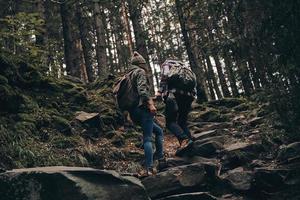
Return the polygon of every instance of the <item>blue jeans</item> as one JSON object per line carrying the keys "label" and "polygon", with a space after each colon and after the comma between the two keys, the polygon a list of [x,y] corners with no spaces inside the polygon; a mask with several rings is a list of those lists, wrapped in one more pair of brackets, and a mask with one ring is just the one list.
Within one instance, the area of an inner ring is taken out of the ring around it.
{"label": "blue jeans", "polygon": [[143,108],[138,107],[129,111],[131,119],[133,120],[133,122],[141,126],[143,131],[143,141],[146,164],[147,169],[148,168],[153,167],[153,158],[152,139],[152,133],[155,133],[155,141],[156,153],[155,153],[158,159],[163,158],[163,130],[154,121],[154,116],[147,110]]}

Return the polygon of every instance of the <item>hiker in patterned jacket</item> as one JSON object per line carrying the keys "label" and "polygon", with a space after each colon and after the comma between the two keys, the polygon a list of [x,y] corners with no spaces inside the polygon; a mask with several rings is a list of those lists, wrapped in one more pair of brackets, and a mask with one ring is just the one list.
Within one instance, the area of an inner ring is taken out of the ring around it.
{"label": "hiker in patterned jacket", "polygon": [[181,147],[182,146],[192,142],[192,136],[187,123],[188,115],[191,109],[191,105],[193,101],[196,94],[196,78],[195,74],[180,61],[176,59],[167,59],[161,66],[161,76],[160,87],[158,92],[158,96],[162,96],[166,105],[165,112],[166,122],[166,126],[170,132],[174,134],[177,138]]}
{"label": "hiker in patterned jacket", "polygon": [[[134,54],[131,60],[131,66],[128,73],[124,76],[123,81],[121,81],[118,88],[114,89],[117,96],[117,101],[121,110],[125,110],[128,111],[133,122],[141,126],[143,131],[143,142],[145,157],[146,171],[147,175],[152,175],[154,171],[153,170],[153,158],[160,160],[164,159],[163,150],[163,131],[154,121],[154,116],[157,111],[150,94],[149,82],[147,76],[147,65],[145,60],[138,52],[134,52]],[[153,155],[152,142],[152,133],[155,133],[155,143],[156,151]]]}

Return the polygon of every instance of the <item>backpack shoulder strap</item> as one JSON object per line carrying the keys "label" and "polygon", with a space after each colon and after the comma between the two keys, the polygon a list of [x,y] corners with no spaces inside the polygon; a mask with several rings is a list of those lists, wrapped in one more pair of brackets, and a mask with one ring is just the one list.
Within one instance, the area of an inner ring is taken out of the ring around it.
{"label": "backpack shoulder strap", "polygon": [[128,79],[131,74],[137,69],[135,68],[134,68],[130,70],[125,74],[121,77],[120,76],[114,85],[113,88],[113,94],[117,94],[123,81],[126,79]]}

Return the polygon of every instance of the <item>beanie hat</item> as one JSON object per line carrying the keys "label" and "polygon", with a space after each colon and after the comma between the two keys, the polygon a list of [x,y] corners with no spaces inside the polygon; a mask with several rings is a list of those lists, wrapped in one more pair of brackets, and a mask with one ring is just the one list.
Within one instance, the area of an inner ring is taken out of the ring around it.
{"label": "beanie hat", "polygon": [[131,59],[131,64],[136,65],[142,64],[146,64],[146,60],[141,56],[143,55],[141,55],[137,52],[135,51],[133,54],[132,58]]}

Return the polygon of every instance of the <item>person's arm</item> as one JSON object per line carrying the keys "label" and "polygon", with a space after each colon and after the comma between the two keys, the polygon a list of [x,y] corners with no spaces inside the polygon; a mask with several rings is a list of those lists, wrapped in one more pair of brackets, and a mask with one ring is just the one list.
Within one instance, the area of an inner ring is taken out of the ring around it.
{"label": "person's arm", "polygon": [[144,70],[140,69],[139,70],[138,72],[137,70],[136,79],[138,93],[140,97],[140,100],[142,103],[144,105],[149,109],[151,113],[155,114],[156,113],[156,109],[154,105],[153,101],[150,95],[150,91],[149,84],[147,80],[146,72]]}
{"label": "person's arm", "polygon": [[164,64],[163,64],[161,68],[161,75],[159,87],[158,93],[159,91],[160,95],[162,95],[167,92],[168,88],[167,87],[167,82],[169,70],[169,66]]}

